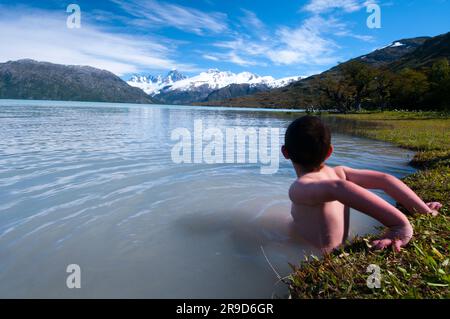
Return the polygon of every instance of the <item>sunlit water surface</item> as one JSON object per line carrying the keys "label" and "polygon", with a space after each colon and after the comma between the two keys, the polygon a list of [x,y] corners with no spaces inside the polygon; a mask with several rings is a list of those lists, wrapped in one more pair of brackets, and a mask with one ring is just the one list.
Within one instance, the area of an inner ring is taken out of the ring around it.
{"label": "sunlit water surface", "polygon": [[[202,119],[204,127],[262,127],[285,128],[290,121],[271,112],[210,108],[63,102],[12,101],[2,100],[0,104],[0,297],[43,297],[70,298],[74,297],[193,298],[255,298],[286,297],[287,288],[279,283],[263,254],[263,248],[268,259],[281,275],[289,274],[288,262],[297,263],[312,250],[305,244],[292,242],[284,235],[270,229],[273,219],[263,222],[267,216],[285,218],[289,215],[288,189],[295,176],[290,164],[281,158],[278,173],[271,175],[261,175],[260,164],[174,164],[171,157],[171,150],[175,142],[171,140],[171,131],[182,126],[192,131],[194,120]],[[376,169],[401,177],[413,171],[407,164],[411,153],[383,143],[336,134],[333,139],[336,150],[328,164]],[[351,231],[352,235],[373,232],[376,222],[360,213],[352,212]],[[81,289],[68,289],[66,285],[66,266],[77,263],[81,268]]]}

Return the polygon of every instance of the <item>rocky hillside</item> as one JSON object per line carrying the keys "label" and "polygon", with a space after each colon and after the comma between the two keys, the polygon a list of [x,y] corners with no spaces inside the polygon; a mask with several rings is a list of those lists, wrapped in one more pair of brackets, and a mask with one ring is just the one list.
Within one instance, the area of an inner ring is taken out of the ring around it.
{"label": "rocky hillside", "polygon": [[117,76],[110,72],[87,66],[82,66],[62,65],[45,62],[39,62],[27,59],[25,60],[11,61],[4,63],[0,63],[0,99],[25,99],[48,100],[83,101],[110,102],[137,103],[154,103],[153,99],[141,90],[130,86]]}

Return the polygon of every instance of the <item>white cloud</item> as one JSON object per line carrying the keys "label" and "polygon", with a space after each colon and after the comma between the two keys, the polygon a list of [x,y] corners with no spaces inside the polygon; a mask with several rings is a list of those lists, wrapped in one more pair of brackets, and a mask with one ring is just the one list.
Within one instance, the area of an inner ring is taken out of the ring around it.
{"label": "white cloud", "polygon": [[226,58],[228,59],[228,61],[238,65],[244,66],[248,66],[257,65],[260,63],[253,61],[244,59],[235,52],[233,51],[231,52],[230,52]]}
{"label": "white cloud", "polygon": [[205,54],[208,56],[212,56],[223,62],[228,62],[236,64],[241,66],[245,66],[266,65],[264,61],[268,48],[265,43],[255,41],[248,37],[238,36],[230,41],[225,41],[217,42],[213,44],[216,48],[225,49],[227,52],[215,53],[211,53]]}
{"label": "white cloud", "polygon": [[59,13],[34,9],[23,9],[19,11],[2,7],[0,14],[0,38],[3,43],[0,52],[0,61],[15,60],[23,58],[29,58],[37,60],[63,64],[86,65],[108,70],[118,75],[136,72],[145,69],[165,70],[175,67],[189,71],[195,69],[192,65],[177,64],[171,57],[171,50],[154,39],[147,37],[132,36],[127,34],[111,33],[97,28],[87,23],[82,18],[82,27],[78,29],[67,29],[66,24],[67,15]]}
{"label": "white cloud", "polygon": [[263,55],[266,53],[268,43],[264,41],[254,41],[249,37],[245,37],[240,35],[232,40],[226,41],[216,42],[213,46],[220,48],[229,49],[235,52],[239,52],[246,55],[250,55],[254,56]]}
{"label": "white cloud", "polygon": [[265,25],[264,24],[258,17],[255,13],[249,10],[245,9],[241,9],[244,14],[244,16],[240,18],[240,20],[243,24],[252,29],[260,31],[260,30],[265,29]]}
{"label": "white cloud", "polygon": [[259,39],[264,41],[269,39],[270,35],[269,30],[261,19],[252,11],[244,9],[241,9],[244,15],[239,19],[241,24],[245,29],[240,33],[249,34]]}
{"label": "white cloud", "polygon": [[[334,64],[342,58],[338,54],[339,46],[336,42],[338,37],[349,37],[368,42],[373,41],[373,36],[355,34],[347,24],[334,16],[320,14],[331,9],[340,9],[348,12],[359,9],[367,1],[355,0],[336,0],[332,1],[320,0],[313,0],[305,7],[314,14],[304,20],[296,27],[281,26],[270,33],[264,24],[253,12],[244,10],[246,16],[241,20],[246,22],[247,27],[251,28],[248,33],[243,32],[234,36],[232,40],[216,42],[214,46],[229,51],[220,57],[227,55],[233,57],[238,56],[230,61],[240,65],[260,65],[267,61],[280,65],[296,65],[321,66]],[[208,54],[216,57],[220,54]]]}
{"label": "white cloud", "polygon": [[323,13],[332,10],[337,9],[342,10],[346,12],[352,12],[357,11],[361,9],[365,2],[360,0],[311,0],[308,4],[303,7],[304,10],[317,14]]}
{"label": "white cloud", "polygon": [[268,38],[253,38],[247,35],[240,35],[232,40],[214,43],[216,47],[228,50],[225,54],[213,56],[228,57],[228,61],[241,65],[262,65],[268,60],[275,64],[284,65],[300,64],[309,65],[315,65],[330,64],[338,61],[338,57],[334,56],[335,51],[338,47],[336,43],[326,37],[324,33],[344,29],[344,25],[333,19],[326,20],[318,16],[314,16],[305,20],[301,25],[295,28],[284,27],[280,27]]}
{"label": "white cloud", "polygon": [[349,37],[357,39],[362,41],[369,42],[373,41],[373,37],[368,35],[362,35],[356,34],[352,32],[350,27],[344,22],[337,19],[333,17],[329,17],[326,19],[318,15],[314,15],[314,16],[310,18],[305,22],[305,26],[314,30],[316,30],[316,32],[327,33],[340,37]]}
{"label": "white cloud", "polygon": [[153,26],[172,27],[177,28],[184,31],[202,35],[208,32],[215,33],[222,33],[228,30],[226,14],[217,12],[204,12],[194,8],[150,0],[111,0],[136,19],[135,23],[150,28]]}
{"label": "white cloud", "polygon": [[243,58],[243,57],[234,50],[224,53],[220,53],[204,54],[202,55],[205,59],[213,61],[228,62],[238,65],[242,66],[246,66],[265,65],[265,63]]}
{"label": "white cloud", "polygon": [[273,62],[274,62],[278,64],[285,64],[287,65],[299,62],[301,58],[301,54],[293,50],[287,49],[282,49],[278,50],[268,51],[269,57]]}
{"label": "white cloud", "polygon": [[203,54],[202,57],[208,60],[217,61],[221,60],[217,57],[212,55],[207,54]]}
{"label": "white cloud", "polygon": [[374,37],[369,35],[362,35],[356,34],[349,32],[339,32],[334,35],[341,36],[350,37],[366,42],[372,42],[374,41]]}
{"label": "white cloud", "polygon": [[279,64],[305,63],[312,64],[319,64],[323,63],[324,59],[330,60],[335,49],[338,46],[332,41],[322,36],[319,30],[315,29],[310,20],[307,20],[303,25],[296,29],[286,28],[281,28],[277,33],[281,43],[278,47],[271,51],[269,55],[272,61]]}

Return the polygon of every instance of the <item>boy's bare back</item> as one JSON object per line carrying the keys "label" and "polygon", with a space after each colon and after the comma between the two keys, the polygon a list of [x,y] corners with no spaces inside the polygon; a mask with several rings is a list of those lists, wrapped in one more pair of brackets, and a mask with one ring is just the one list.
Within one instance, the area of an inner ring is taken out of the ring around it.
{"label": "boy's bare back", "polygon": [[289,193],[290,198],[292,202],[291,214],[294,221],[294,227],[302,237],[315,246],[327,251],[331,250],[345,242],[348,236],[349,220],[349,208],[338,201],[320,202],[312,196],[305,197],[303,196],[299,197],[295,194],[308,192],[308,186],[317,181],[322,181],[345,180],[345,176],[342,167],[333,168],[325,166],[319,171],[306,174],[298,178],[291,186]]}

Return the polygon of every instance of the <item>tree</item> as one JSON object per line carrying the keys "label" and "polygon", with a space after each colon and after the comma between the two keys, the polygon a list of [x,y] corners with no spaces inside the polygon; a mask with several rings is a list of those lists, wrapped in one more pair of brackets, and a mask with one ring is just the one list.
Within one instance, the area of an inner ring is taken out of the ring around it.
{"label": "tree", "polygon": [[450,68],[448,60],[445,58],[434,63],[431,69],[429,77],[430,87],[430,103],[433,107],[446,108],[448,109],[450,106]]}
{"label": "tree", "polygon": [[342,73],[345,79],[354,89],[354,103],[352,107],[353,109],[360,110],[364,101],[369,99],[370,95],[370,89],[374,80],[376,71],[371,67],[366,64],[359,61],[353,61],[348,63],[347,63],[342,66]]}
{"label": "tree", "polygon": [[394,74],[388,70],[378,69],[374,71],[373,92],[375,107],[379,108],[384,109],[389,106],[391,98],[391,93],[395,78]]}
{"label": "tree", "polygon": [[321,108],[333,108],[340,112],[346,113],[351,110],[354,103],[355,90],[346,80],[339,77],[335,75],[328,74],[323,77],[317,80],[318,89],[320,93],[319,100],[321,104]]}
{"label": "tree", "polygon": [[424,105],[425,96],[429,89],[429,83],[427,77],[424,73],[414,70],[408,68],[404,69],[395,77],[392,89],[392,98],[393,104],[397,107],[408,109],[418,109],[419,107]]}

